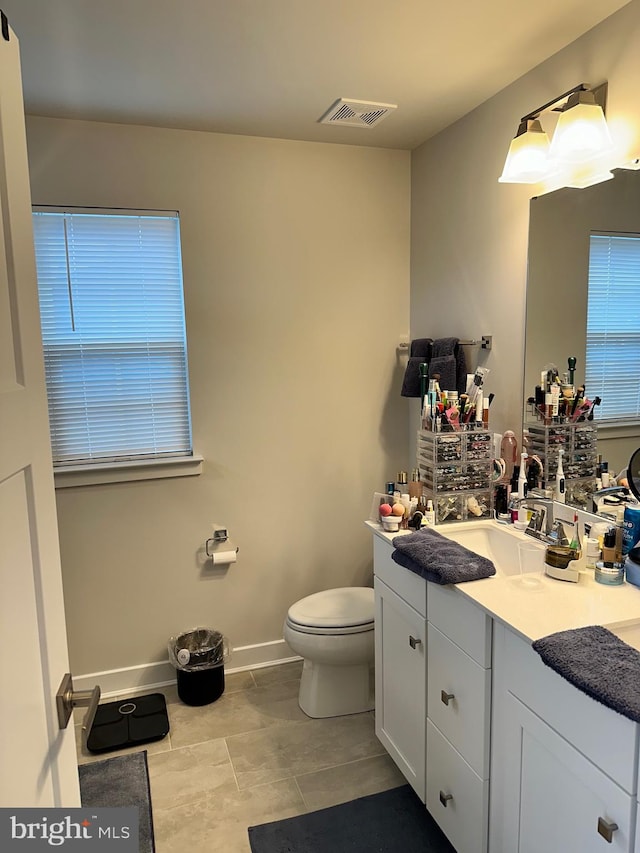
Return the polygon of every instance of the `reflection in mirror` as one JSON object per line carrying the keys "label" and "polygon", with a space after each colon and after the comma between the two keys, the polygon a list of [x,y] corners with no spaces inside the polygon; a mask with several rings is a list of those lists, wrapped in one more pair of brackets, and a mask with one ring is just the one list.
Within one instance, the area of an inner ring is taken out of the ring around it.
{"label": "reflection in mirror", "polygon": [[[576,387],[585,383],[590,247],[592,232],[640,236],[640,172],[617,170],[615,179],[582,190],[564,189],[531,200],[529,239],[525,342],[525,401],[534,395],[535,386],[540,384],[541,370],[552,363],[561,375],[570,369],[569,358],[576,359],[574,383]],[[596,409],[593,424],[599,425],[597,452],[614,472],[625,468],[640,439],[640,421],[637,417],[615,422],[599,422],[600,411]],[[635,393],[640,401],[640,370],[637,365],[640,345],[629,362],[628,381],[630,393]],[[640,298],[630,309],[626,324],[636,333],[640,332]],[[592,400],[600,391],[587,383],[586,396]],[[633,290],[640,295],[640,281],[636,278]],[[590,312],[599,310],[592,295]],[[605,377],[602,398],[606,397],[607,382]],[[525,420],[531,419],[525,410]]]}
{"label": "reflection in mirror", "polygon": [[640,501],[640,447],[632,455],[628,466],[626,479],[627,479],[629,487],[636,499]]}

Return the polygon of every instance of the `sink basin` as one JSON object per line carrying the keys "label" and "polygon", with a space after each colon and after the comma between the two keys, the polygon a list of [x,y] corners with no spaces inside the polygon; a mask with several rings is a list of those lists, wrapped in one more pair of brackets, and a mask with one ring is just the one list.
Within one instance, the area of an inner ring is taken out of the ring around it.
{"label": "sink basin", "polygon": [[495,566],[497,574],[503,576],[516,576],[520,575],[518,544],[523,541],[531,544],[539,550],[539,571],[542,572],[544,567],[544,545],[527,536],[506,526],[500,526],[493,522],[470,522],[437,528],[438,532],[474,552],[491,560]]}

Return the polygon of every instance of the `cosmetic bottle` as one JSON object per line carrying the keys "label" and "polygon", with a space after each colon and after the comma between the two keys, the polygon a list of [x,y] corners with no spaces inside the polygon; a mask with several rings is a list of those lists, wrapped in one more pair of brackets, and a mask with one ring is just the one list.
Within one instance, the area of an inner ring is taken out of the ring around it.
{"label": "cosmetic bottle", "polygon": [[484,396],[483,401],[483,408],[482,419],[484,430],[488,429],[489,425],[489,398]]}
{"label": "cosmetic bottle", "polygon": [[527,497],[528,489],[527,479],[526,462],[528,455],[526,452],[522,452],[520,458],[520,468],[518,480],[518,499],[524,499]]}
{"label": "cosmetic bottle", "polygon": [[603,538],[602,561],[597,561],[594,576],[596,581],[602,584],[609,585],[619,585],[623,583],[624,579],[624,564],[615,561],[615,551],[616,531],[615,527],[610,527],[605,533]]}
{"label": "cosmetic bottle", "polygon": [[429,526],[433,526],[436,521],[434,508],[432,499],[428,499],[427,503],[427,507],[426,511],[424,515],[424,523]]}
{"label": "cosmetic bottle", "polygon": [[581,554],[581,546],[579,534],[579,525],[578,514],[574,511],[573,526],[573,533],[572,538],[570,544],[570,548],[575,551],[579,554]]}
{"label": "cosmetic bottle", "polygon": [[480,389],[478,389],[479,393],[476,394],[475,401],[475,421],[476,429],[481,429],[483,425],[483,397]]}
{"label": "cosmetic bottle", "polygon": [[510,516],[508,508],[508,492],[506,484],[500,484],[496,486],[494,502],[495,517],[500,520],[510,520]]}
{"label": "cosmetic bottle", "polygon": [[408,490],[410,497],[418,499],[422,494],[422,484],[420,480],[420,474],[417,468],[413,470],[411,476],[411,480],[408,485]]}
{"label": "cosmetic bottle", "polygon": [[396,491],[403,493],[407,491],[407,472],[403,471],[399,471],[397,474],[396,487]]}
{"label": "cosmetic bottle", "polygon": [[601,561],[601,552],[599,542],[597,538],[590,537],[586,537],[584,541],[585,545],[586,568],[594,570],[598,562]]}
{"label": "cosmetic bottle", "polygon": [[506,430],[503,435],[500,447],[500,455],[505,464],[505,471],[504,480],[508,482],[512,478],[513,470],[517,457],[517,442],[514,431]]}
{"label": "cosmetic bottle", "polygon": [[615,562],[620,563],[624,562],[624,529],[625,507],[621,506],[617,508],[616,517],[616,526],[615,530],[616,534],[615,541]]}
{"label": "cosmetic bottle", "polygon": [[564,449],[558,449],[558,460],[556,476],[556,481],[554,495],[554,500],[564,503],[566,502],[565,483],[565,479],[562,461],[562,457],[564,453]]}
{"label": "cosmetic bottle", "polygon": [[402,528],[406,530],[407,526],[408,520],[410,516],[410,509],[411,499],[408,493],[402,493],[401,495],[400,502],[404,508],[404,514],[402,520]]}

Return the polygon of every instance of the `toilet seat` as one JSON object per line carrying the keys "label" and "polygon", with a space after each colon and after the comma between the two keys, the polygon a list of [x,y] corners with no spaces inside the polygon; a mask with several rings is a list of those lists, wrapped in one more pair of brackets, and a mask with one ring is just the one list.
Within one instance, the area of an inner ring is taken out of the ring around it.
{"label": "toilet seat", "polygon": [[293,604],[289,609],[286,621],[291,629],[305,633],[323,635],[339,635],[354,634],[372,631],[374,626],[374,589],[358,587],[349,587],[328,590],[310,595]]}

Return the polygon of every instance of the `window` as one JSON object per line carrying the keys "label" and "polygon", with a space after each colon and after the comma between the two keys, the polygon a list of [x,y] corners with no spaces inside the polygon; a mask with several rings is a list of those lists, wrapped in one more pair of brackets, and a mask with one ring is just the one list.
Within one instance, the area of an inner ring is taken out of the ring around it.
{"label": "window", "polygon": [[597,233],[590,236],[590,249],[585,383],[589,399],[600,396],[602,400],[601,420],[619,421],[640,419],[640,374],[638,367],[640,360],[640,235]]}
{"label": "window", "polygon": [[53,458],[56,469],[72,466],[162,459],[192,455],[179,224],[178,214],[124,211],[34,208],[33,223]]}

